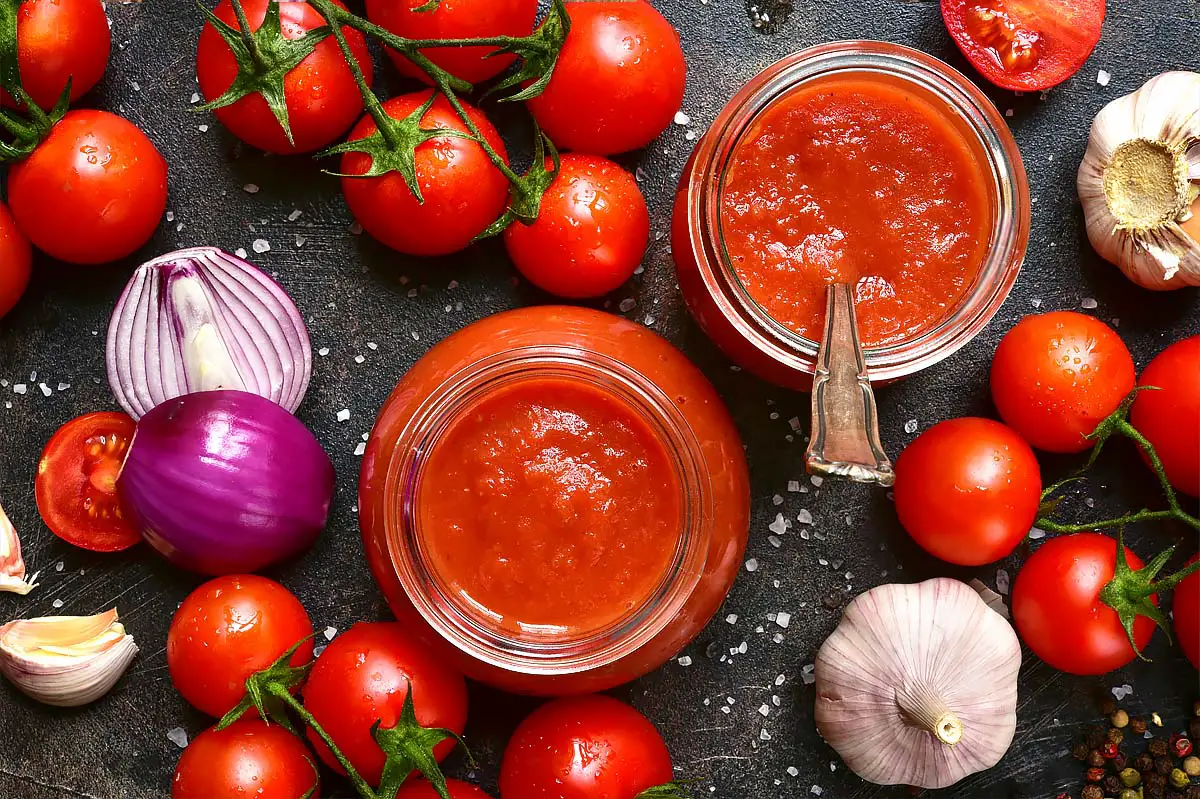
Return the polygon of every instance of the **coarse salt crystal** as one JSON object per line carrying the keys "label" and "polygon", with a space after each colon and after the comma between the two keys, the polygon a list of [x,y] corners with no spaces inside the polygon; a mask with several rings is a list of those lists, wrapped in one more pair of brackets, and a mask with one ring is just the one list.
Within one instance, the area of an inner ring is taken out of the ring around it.
{"label": "coarse salt crystal", "polygon": [[302,216],[303,212],[299,209],[295,209],[288,215],[288,220],[293,222],[297,220]]}
{"label": "coarse salt crystal", "polygon": [[260,188],[257,184],[251,183],[246,183],[243,188],[246,193],[251,194],[256,194],[260,192]]}
{"label": "coarse salt crystal", "polygon": [[198,93],[193,93],[190,98],[190,102],[194,104],[199,102],[201,98]]}
{"label": "coarse salt crystal", "polygon": [[906,421],[904,425],[904,431],[910,434],[916,432],[918,428],[918,423],[916,419],[911,419]]}
{"label": "coarse salt crystal", "polygon": [[62,382],[59,382],[57,386],[57,390],[61,392],[70,389],[71,384]]}
{"label": "coarse salt crystal", "polygon": [[785,629],[789,626],[791,618],[791,613],[784,611],[780,611],[776,617],[776,624],[780,627]]}
{"label": "coarse salt crystal", "polygon": [[799,770],[794,766],[789,766],[786,770],[789,776],[795,777],[799,775]]}
{"label": "coarse salt crystal", "polygon": [[324,357],[329,355],[330,351],[329,347],[323,347],[318,350],[318,355]]}
{"label": "coarse salt crystal", "polygon": [[51,389],[46,383],[42,382],[37,385],[39,389],[45,397],[50,397],[52,393]]}
{"label": "coarse salt crystal", "polygon": [[729,614],[725,619],[727,623],[732,625],[737,623],[738,618],[737,614]]}
{"label": "coarse salt crystal", "polygon": [[763,703],[758,710],[759,714],[765,717],[769,716],[770,710],[769,705]]}
{"label": "coarse salt crystal", "polygon": [[779,674],[775,679],[774,683],[777,687],[783,685],[786,680],[785,674]]}
{"label": "coarse salt crystal", "polygon": [[1046,532],[1039,528],[1033,527],[1029,534],[1029,538],[1033,540],[1037,540],[1046,537]]}
{"label": "coarse salt crystal", "polygon": [[14,394],[18,394],[22,395],[27,393],[27,385],[23,383],[19,383],[12,386]]}
{"label": "coarse salt crystal", "polygon": [[354,455],[361,456],[365,454],[366,444],[363,442],[358,442],[356,446],[354,451]]}
{"label": "coarse salt crystal", "polygon": [[685,667],[692,665],[692,657],[685,655],[678,658],[677,662],[680,666]]}
{"label": "coarse salt crystal", "polygon": [[1005,569],[998,569],[996,575],[996,585],[998,593],[1006,595],[1008,594],[1010,586],[1010,576]]}
{"label": "coarse salt crystal", "polygon": [[1105,87],[1109,85],[1111,78],[1111,74],[1102,69],[1098,71],[1096,81],[1100,86]]}
{"label": "coarse salt crystal", "polygon": [[1091,297],[1087,297],[1082,299],[1080,304],[1082,308],[1090,310],[1098,308],[1098,301]]}
{"label": "coarse salt crystal", "polygon": [[235,251],[235,255],[240,258],[245,259],[248,255],[247,251],[243,248],[237,248]]}
{"label": "coarse salt crystal", "polygon": [[337,628],[331,626],[327,626],[323,631],[323,634],[326,640],[330,641],[336,636],[337,632]]}
{"label": "coarse salt crystal", "polygon": [[789,480],[787,486],[787,491],[790,493],[797,493],[800,491],[801,487],[799,482],[795,480]]}
{"label": "coarse salt crystal", "polygon": [[763,741],[771,741],[771,736],[765,728],[760,730],[759,739]]}
{"label": "coarse salt crystal", "polygon": [[367,344],[368,349],[374,351],[378,349],[378,343],[368,341]]}
{"label": "coarse salt crystal", "polygon": [[57,609],[62,608],[64,604],[63,600],[59,599],[56,599],[52,602],[52,606]]}
{"label": "coarse salt crystal", "polygon": [[745,562],[745,567],[748,572],[756,572],[759,566],[758,562],[754,557]]}
{"label": "coarse salt crystal", "polygon": [[809,477],[811,482],[815,487],[820,487],[823,483],[824,479],[819,476],[814,475]]}
{"label": "coarse salt crystal", "polygon": [[778,534],[785,534],[787,527],[786,521],[781,513],[777,513],[775,519],[768,527],[771,532]]}
{"label": "coarse salt crystal", "polygon": [[351,413],[348,409],[342,409],[336,414],[337,421],[342,422],[349,421]]}
{"label": "coarse salt crystal", "polygon": [[675,124],[683,126],[690,124],[691,120],[689,116],[681,110],[674,115],[674,120]]}
{"label": "coarse salt crystal", "polygon": [[782,504],[784,500],[782,496],[777,494],[772,496],[772,501],[773,505],[778,506]]}
{"label": "coarse salt crystal", "polygon": [[818,785],[813,784],[810,790],[811,795],[820,796],[824,793],[823,792],[822,788]]}
{"label": "coarse salt crystal", "polygon": [[781,548],[782,542],[780,538],[774,535],[768,536],[768,541],[770,545],[776,548]]}
{"label": "coarse salt crystal", "polygon": [[166,733],[166,737],[180,749],[185,749],[188,745],[188,737],[186,731],[179,727],[174,727]]}
{"label": "coarse salt crystal", "polygon": [[813,524],[813,518],[811,512],[806,509],[802,509],[797,516],[797,521],[802,524],[810,525]]}
{"label": "coarse salt crystal", "polygon": [[353,359],[355,363],[360,364],[364,363],[365,357],[358,353]]}
{"label": "coarse salt crystal", "polygon": [[266,239],[256,239],[252,244],[252,248],[256,253],[261,254],[271,251],[271,245]]}

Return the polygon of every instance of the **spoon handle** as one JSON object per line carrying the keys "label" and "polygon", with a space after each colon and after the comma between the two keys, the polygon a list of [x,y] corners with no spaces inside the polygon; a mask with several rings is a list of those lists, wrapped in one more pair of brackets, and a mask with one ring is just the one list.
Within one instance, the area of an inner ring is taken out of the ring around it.
{"label": "spoon handle", "polygon": [[887,487],[894,483],[894,471],[880,441],[877,406],[871,387],[857,328],[852,286],[838,283],[828,286],[825,331],[820,345],[812,394],[812,431],[806,458],[806,470],[812,474],[864,483],[872,483]]}

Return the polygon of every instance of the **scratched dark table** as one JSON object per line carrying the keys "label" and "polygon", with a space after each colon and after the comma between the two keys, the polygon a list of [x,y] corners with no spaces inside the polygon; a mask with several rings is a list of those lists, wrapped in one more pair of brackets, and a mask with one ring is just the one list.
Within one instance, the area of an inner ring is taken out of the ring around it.
{"label": "scratched dark table", "polygon": [[[312,386],[299,414],[326,446],[338,470],[338,493],[329,528],[309,555],[270,573],[301,597],[319,630],[389,616],[364,561],[355,508],[359,459],[353,452],[397,378],[437,340],[473,321],[501,310],[550,300],[519,281],[494,241],[449,259],[415,260],[395,255],[354,230],[335,181],[310,160],[267,157],[238,147],[213,118],[191,108],[199,12],[183,0],[108,5],[115,45],[107,78],[86,103],[121,113],[145,129],[171,163],[170,213],[141,254],[108,268],[69,268],[41,259],[26,300],[0,324],[0,499],[23,537],[27,562],[42,573],[41,586],[26,598],[0,594],[0,618],[93,613],[115,605],[143,651],[113,693],[92,706],[67,711],[45,708],[0,683],[0,798],[164,798],[180,751],[166,733],[179,726],[193,737],[211,723],[174,693],[166,669],[163,646],[171,615],[200,579],[172,568],[143,546],[115,556],[95,556],[61,543],[41,524],[33,500],[34,469],[41,447],[58,426],[79,413],[115,407],[104,377],[103,338],[111,308],[133,266],[151,256],[185,246],[214,245],[232,251],[265,239],[271,250],[250,257],[287,287],[308,319],[314,347],[330,350],[315,360]],[[695,139],[744,80],[790,51],[836,39],[875,38],[913,46],[942,57],[982,84],[946,35],[936,2],[841,0],[800,4],[787,20],[762,0],[772,24],[758,27],[748,0],[655,0],[680,31],[690,67],[686,125],[674,125],[646,151],[623,160],[640,175],[656,231],[641,274],[601,304],[643,323],[678,344],[711,377],[736,417],[752,466],[754,512],[748,554],[758,569],[742,571],[725,607],[679,661],[617,691],[655,721],[671,747],[679,775],[695,781],[694,795],[733,799],[773,799],[818,793],[837,799],[906,796],[905,789],[867,785],[849,772],[813,728],[813,688],[801,676],[850,597],[878,584],[946,574],[1004,586],[1022,555],[978,570],[959,570],[934,561],[908,542],[884,493],[830,483],[818,489],[801,472],[809,400],[733,370],[688,318],[674,279],[667,228],[673,186]],[[1190,1],[1124,0],[1111,3],[1101,44],[1077,76],[1045,96],[1020,96],[983,86],[1006,113],[1024,156],[1035,203],[1029,255],[1017,286],[995,320],[972,344],[940,365],[879,393],[882,429],[893,456],[920,431],[945,417],[992,413],[985,375],[998,338],[1026,313],[1080,307],[1117,326],[1141,367],[1168,343],[1200,330],[1200,299],[1194,289],[1159,295],[1139,290],[1094,255],[1085,238],[1074,183],[1091,118],[1105,104],[1167,68],[1200,68],[1200,5]],[[1117,685],[1131,685],[1130,711],[1159,711],[1171,726],[1180,722],[1198,693],[1197,675],[1159,633],[1145,662],[1097,679],[1060,675],[1025,652],[1016,740],[1000,765],[939,794],[948,799],[1046,797],[1080,784],[1082,770],[1065,752],[1097,714],[1096,701]],[[448,769],[495,792],[499,760],[512,726],[534,703],[474,685],[468,735],[479,764],[474,772],[456,755]],[[1116,445],[1068,507],[1079,516],[1155,501],[1157,487],[1128,447]],[[1129,530],[1130,545],[1144,557],[1173,542],[1196,548],[1181,529],[1159,526]],[[515,144],[528,138],[521,112],[490,107]],[[767,538],[777,514],[792,522],[777,548]],[[1078,461],[1042,459],[1047,477],[1064,473]],[[806,540],[795,517],[804,509],[814,517]],[[330,777],[324,795],[349,796],[348,788]],[[780,610],[792,614],[786,629],[771,621]],[[1098,85],[1099,70],[1111,73],[1109,86]]]}

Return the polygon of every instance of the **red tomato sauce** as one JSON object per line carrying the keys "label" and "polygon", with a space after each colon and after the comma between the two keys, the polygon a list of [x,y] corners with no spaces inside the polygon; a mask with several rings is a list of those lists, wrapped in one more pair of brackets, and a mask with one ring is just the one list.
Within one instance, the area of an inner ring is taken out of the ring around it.
{"label": "red tomato sauce", "polygon": [[524,380],[490,392],[459,417],[433,447],[419,496],[421,539],[432,569],[447,588],[490,623],[509,631],[562,636],[602,629],[640,607],[658,587],[673,560],[683,521],[681,484],[666,446],[645,420],[622,399],[585,381],[546,378]]}
{"label": "red tomato sauce", "polygon": [[767,108],[742,137],[731,156],[722,191],[722,235],[734,271],[751,298],[773,319],[803,337],[819,340],[825,313],[826,285],[839,281],[856,284],[856,311],[863,344],[876,347],[896,343],[935,325],[960,303],[980,269],[989,246],[992,215],[984,157],[946,112],[910,88],[878,78],[836,76],[809,83]]}

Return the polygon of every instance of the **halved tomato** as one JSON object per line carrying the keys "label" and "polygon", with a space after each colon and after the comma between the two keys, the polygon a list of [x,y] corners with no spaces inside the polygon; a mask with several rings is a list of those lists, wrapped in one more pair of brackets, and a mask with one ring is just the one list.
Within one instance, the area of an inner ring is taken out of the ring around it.
{"label": "halved tomato", "polygon": [[119,412],[96,412],[77,417],[59,429],[48,442],[39,461],[35,485],[36,503],[43,520],[54,534],[71,544],[91,551],[112,552],[127,549],[140,541],[140,535],[125,518],[116,491],[116,482],[135,429],[135,422],[126,414]]}
{"label": "halved tomato", "polygon": [[1105,0],[941,0],[942,15],[948,30],[964,54],[987,79],[1003,88],[1028,91],[1047,89],[1064,81],[1078,71],[1098,43],[1105,14]]}

